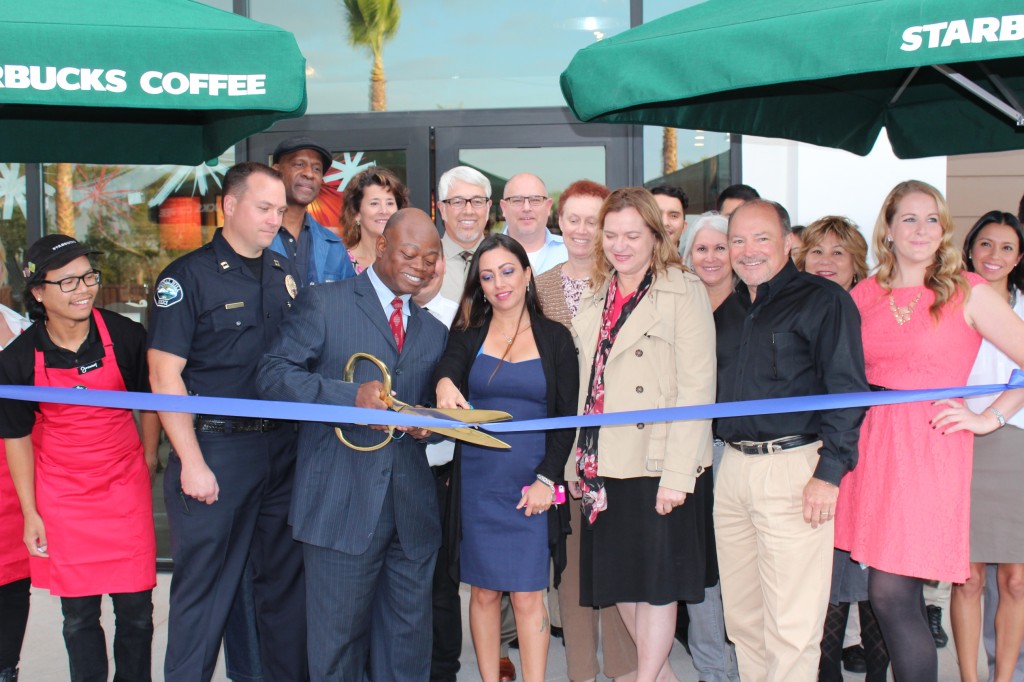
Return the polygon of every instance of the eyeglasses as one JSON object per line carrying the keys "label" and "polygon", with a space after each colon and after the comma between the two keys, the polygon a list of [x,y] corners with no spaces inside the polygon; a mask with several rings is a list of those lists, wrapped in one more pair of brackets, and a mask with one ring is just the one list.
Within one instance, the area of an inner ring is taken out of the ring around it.
{"label": "eyeglasses", "polygon": [[454,209],[459,210],[465,207],[468,202],[473,208],[477,209],[485,207],[489,200],[489,197],[479,196],[467,197],[454,197],[440,201]]}
{"label": "eyeglasses", "polygon": [[549,197],[541,195],[528,195],[530,196],[514,195],[516,196],[505,197],[504,201],[516,208],[521,208],[524,204],[524,202],[528,202],[530,206],[535,208],[540,206],[545,202],[549,200]]}
{"label": "eyeglasses", "polygon": [[81,276],[72,276],[56,281],[42,280],[46,284],[58,285],[61,291],[67,293],[75,291],[83,281],[87,287],[95,287],[100,283],[101,277],[101,273],[97,270],[91,270]]}

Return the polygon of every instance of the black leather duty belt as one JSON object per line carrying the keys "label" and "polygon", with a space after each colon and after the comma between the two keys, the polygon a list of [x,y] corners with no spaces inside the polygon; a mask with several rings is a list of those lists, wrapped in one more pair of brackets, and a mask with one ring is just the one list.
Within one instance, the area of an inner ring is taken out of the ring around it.
{"label": "black leather duty belt", "polygon": [[809,444],[819,440],[816,435],[797,435],[769,441],[757,442],[751,441],[729,442],[729,445],[746,455],[762,455],[771,454]]}
{"label": "black leather duty belt", "polygon": [[283,422],[267,419],[228,419],[203,415],[196,415],[194,422],[194,427],[197,432],[206,433],[236,433],[269,432],[280,428]]}

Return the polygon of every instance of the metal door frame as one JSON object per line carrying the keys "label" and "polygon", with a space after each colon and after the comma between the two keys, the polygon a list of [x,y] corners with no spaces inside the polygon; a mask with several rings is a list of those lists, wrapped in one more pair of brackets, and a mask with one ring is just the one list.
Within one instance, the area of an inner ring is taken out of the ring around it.
{"label": "metal door frame", "polygon": [[[486,110],[447,110],[420,112],[387,112],[344,114],[317,114],[280,122],[267,132],[252,136],[236,148],[237,160],[267,161],[279,141],[295,135],[309,135],[330,149],[405,150],[411,204],[429,211],[439,173],[458,164],[457,148],[569,146],[605,146],[605,176],[608,187],[642,184],[642,128],[634,125],[583,124],[575,120],[565,107]],[[534,169],[540,176],[544,169]]]}

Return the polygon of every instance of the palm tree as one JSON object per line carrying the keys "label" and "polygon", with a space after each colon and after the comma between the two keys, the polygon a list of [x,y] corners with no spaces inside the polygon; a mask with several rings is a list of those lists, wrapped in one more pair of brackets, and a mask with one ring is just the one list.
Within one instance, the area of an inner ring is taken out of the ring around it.
{"label": "palm tree", "polygon": [[373,64],[370,77],[370,111],[385,111],[387,107],[386,100],[386,84],[382,56],[383,44],[396,34],[401,16],[401,10],[397,0],[342,0],[347,16],[350,44],[355,47],[367,47],[373,56]]}
{"label": "palm tree", "polygon": [[677,155],[677,137],[675,128],[665,127],[663,130],[663,144],[662,155],[663,165],[662,172],[663,176],[667,176],[677,170],[678,166]]}
{"label": "palm tree", "polygon": [[74,223],[75,213],[75,205],[72,197],[73,179],[73,164],[67,163],[56,163],[55,168],[55,207],[57,232],[70,236],[75,236],[75,227]]}

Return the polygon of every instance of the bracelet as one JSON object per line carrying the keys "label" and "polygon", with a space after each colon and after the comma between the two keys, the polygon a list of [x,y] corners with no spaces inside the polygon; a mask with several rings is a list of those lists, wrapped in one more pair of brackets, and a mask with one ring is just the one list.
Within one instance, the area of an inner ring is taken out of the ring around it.
{"label": "bracelet", "polygon": [[1002,412],[993,406],[989,406],[987,409],[993,413],[996,418],[998,422],[998,428],[1004,427],[1006,423],[1006,419]]}
{"label": "bracelet", "polygon": [[554,494],[555,484],[552,480],[540,474],[536,474],[536,479],[551,489],[553,495]]}

